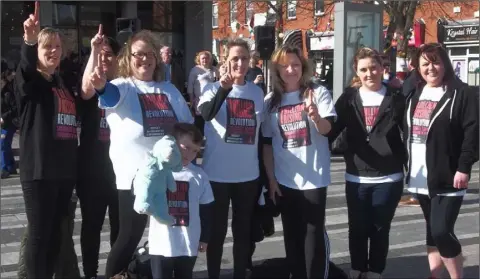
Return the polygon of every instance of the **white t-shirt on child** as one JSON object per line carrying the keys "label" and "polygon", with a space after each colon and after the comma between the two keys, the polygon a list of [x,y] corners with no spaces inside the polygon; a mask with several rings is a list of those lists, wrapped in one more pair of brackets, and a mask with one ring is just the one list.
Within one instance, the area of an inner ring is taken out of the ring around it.
{"label": "white t-shirt on child", "polygon": [[[322,135],[317,131],[313,122],[307,115],[305,111],[305,104],[300,98],[300,92],[297,91],[283,94],[280,105],[272,112],[269,111],[269,105],[272,94],[267,95],[265,99],[265,118],[262,128],[263,137],[272,137],[272,143],[274,162],[274,173],[278,183],[290,188],[300,190],[309,190],[328,186],[331,182],[330,175],[330,155],[328,139]],[[331,117],[337,117],[330,93],[326,88],[320,86],[314,90],[314,101],[322,118]]]}
{"label": "white t-shirt on child", "polygon": [[119,78],[110,82],[118,87],[120,94],[120,99],[116,106],[112,108],[104,107],[99,100],[99,107],[105,109],[106,119],[110,128],[110,156],[116,177],[117,190],[131,190],[132,181],[139,166],[144,159],[147,152],[152,149],[154,144],[167,133],[176,122],[182,122],[193,123],[193,117],[182,95],[174,85],[168,82],[146,82],[130,78]]}
{"label": "white t-shirt on child", "polygon": [[190,256],[197,256],[201,230],[201,226],[199,208],[201,204],[208,204],[214,201],[212,190],[208,177],[202,169],[190,163],[179,172],[173,173],[174,178],[177,184],[177,191],[172,193],[167,190],[167,197],[169,204],[169,214],[175,218],[175,225],[171,226],[159,223],[154,217],[150,216],[150,224],[148,240],[149,242],[149,253],[152,255],[159,255],[167,257]]}

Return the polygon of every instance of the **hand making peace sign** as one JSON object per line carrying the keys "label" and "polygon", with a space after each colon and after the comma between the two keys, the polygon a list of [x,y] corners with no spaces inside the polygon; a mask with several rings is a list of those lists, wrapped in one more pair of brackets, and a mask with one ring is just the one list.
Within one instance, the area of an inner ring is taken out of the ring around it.
{"label": "hand making peace sign", "polygon": [[100,55],[102,54],[97,54],[98,56],[97,62],[97,66],[95,67],[93,72],[90,75],[90,82],[94,88],[98,91],[102,91],[103,90],[105,86],[107,81],[106,79],[106,75],[103,70],[103,68],[101,65],[101,59]]}
{"label": "hand making peace sign", "polygon": [[227,72],[223,75],[220,78],[220,83],[221,87],[225,89],[229,89],[232,88],[234,80],[233,79],[231,75],[231,61],[229,60],[226,61],[227,65]]}
{"label": "hand making peace sign", "polygon": [[314,98],[314,94],[312,89],[307,89],[307,93],[305,105],[305,110],[310,118],[314,123],[318,123],[318,120],[319,122],[321,118],[319,114],[317,106],[315,103]]}
{"label": "hand making peace sign", "polygon": [[24,28],[24,39],[27,43],[32,44],[38,43],[37,42],[39,32],[40,34],[39,11],[39,3],[37,0],[35,3],[35,7],[34,14],[30,14],[28,19],[25,20],[23,24]]}

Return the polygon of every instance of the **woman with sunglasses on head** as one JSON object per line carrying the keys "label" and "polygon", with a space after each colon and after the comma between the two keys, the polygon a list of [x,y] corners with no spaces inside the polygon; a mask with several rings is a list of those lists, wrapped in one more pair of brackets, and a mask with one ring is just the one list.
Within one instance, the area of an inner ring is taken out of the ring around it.
{"label": "woman with sunglasses on head", "polygon": [[25,209],[28,222],[28,236],[25,252],[25,262],[28,278],[52,278],[54,270],[54,265],[59,255],[61,238],[61,223],[68,213],[68,208],[76,180],[77,146],[78,142],[76,120],[77,115],[74,95],[67,89],[58,73],[58,68],[64,53],[61,33],[57,30],[50,28],[40,29],[39,3],[35,2],[35,11],[24,23],[24,41],[21,47],[21,59],[15,77],[15,91],[16,99],[19,104],[20,122],[20,155],[22,159],[20,163],[20,177],[25,204]]}
{"label": "woman with sunglasses on head", "polygon": [[205,129],[206,142],[202,165],[210,180],[215,200],[213,207],[214,214],[212,224],[212,230],[207,252],[208,278],[219,278],[224,241],[227,231],[230,200],[232,201],[232,226],[234,242],[233,252],[234,264],[234,278],[245,278],[250,253],[251,237],[250,231],[252,214],[258,197],[259,178],[258,159],[258,141],[260,124],[262,120],[263,106],[263,91],[253,83],[245,81],[249,58],[249,47],[247,42],[241,39],[235,39],[227,42],[227,72],[221,77],[220,81],[206,86],[199,102],[198,108],[206,122]]}
{"label": "woman with sunglasses on head", "polygon": [[360,48],[354,57],[353,68],[355,75],[351,85],[345,91],[336,102],[335,107],[338,117],[329,136],[332,142],[342,131],[346,130],[345,138],[347,147],[344,153],[346,168],[345,178],[346,182],[345,188],[348,212],[349,238],[349,247],[351,262],[350,279],[380,278],[385,268],[389,246],[389,238],[390,226],[403,191],[403,169],[405,154],[401,134],[405,100],[400,88],[393,88],[382,83],[384,76],[383,60],[378,51],[368,48]]}
{"label": "woman with sunglasses on head", "polygon": [[454,233],[454,228],[469,181],[472,165],[478,160],[479,152],[479,106],[476,94],[473,89],[456,78],[455,74],[446,50],[440,44],[427,44],[420,47],[412,61],[412,65],[417,72],[419,81],[415,89],[407,96],[404,129],[404,138],[408,153],[408,170],[406,182],[408,186],[407,191],[416,194],[423,212],[426,222],[426,239],[428,259],[432,278],[440,278],[443,265],[448,270],[450,277],[456,279],[463,278],[463,259],[461,246]]}
{"label": "woman with sunglasses on head", "polygon": [[[96,92],[87,76],[83,76],[81,97],[87,99],[78,101],[79,114],[81,122],[81,129],[78,162],[78,177],[76,191],[79,198],[82,216],[82,221],[80,241],[82,253],[83,270],[86,278],[96,278],[98,269],[98,260],[101,240],[100,238],[106,212],[108,207],[110,227],[110,244],[112,248],[119,232],[118,193],[115,183],[115,176],[109,154],[110,140],[110,130],[105,118],[105,110],[98,107],[98,96],[90,96]],[[116,76],[118,63],[117,58],[120,46],[114,39],[103,35],[102,26],[100,24],[98,33],[91,41],[91,57],[86,64],[84,72],[92,72],[95,66],[93,57],[100,58],[102,69],[106,76],[107,80],[113,80]]]}
{"label": "woman with sunglasses on head", "polygon": [[143,30],[131,36],[123,48],[118,58],[118,69],[117,78],[108,83],[100,58],[92,54],[92,63],[95,67],[84,73],[84,78],[89,80],[95,91],[91,92],[84,91],[84,98],[92,97],[96,93],[99,97],[99,106],[106,111],[106,119],[110,128],[110,157],[116,177],[116,185],[118,190],[120,227],[118,236],[108,258],[105,275],[109,278],[119,273],[127,267],[146,227],[148,216],[136,213],[133,208],[134,196],[131,190],[133,180],[137,170],[148,152],[158,140],[170,131],[176,122],[182,122],[193,123],[193,118],[187,104],[179,91],[170,82],[163,82],[163,66],[157,56],[159,49],[153,34],[149,31]]}
{"label": "woman with sunglasses on head", "polygon": [[262,128],[264,139],[263,153],[265,166],[269,184],[270,197],[280,209],[283,224],[286,255],[291,274],[293,279],[314,278],[327,278],[329,263],[329,242],[325,227],[325,215],[327,187],[330,183],[330,153],[327,135],[330,131],[334,119],[336,115],[330,92],[325,87],[311,84],[308,63],[299,49],[286,45],[275,51],[271,58],[274,90],[265,97],[265,119]]}

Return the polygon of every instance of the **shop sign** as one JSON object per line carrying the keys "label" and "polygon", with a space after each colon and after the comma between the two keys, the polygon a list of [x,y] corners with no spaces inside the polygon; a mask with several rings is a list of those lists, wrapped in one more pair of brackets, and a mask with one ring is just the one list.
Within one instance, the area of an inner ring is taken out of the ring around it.
{"label": "shop sign", "polygon": [[479,26],[444,26],[445,30],[445,43],[453,42],[474,41],[478,43],[479,39]]}
{"label": "shop sign", "polygon": [[310,50],[313,51],[318,50],[316,51],[325,50],[333,50],[334,48],[334,36],[320,36],[316,37],[310,37]]}

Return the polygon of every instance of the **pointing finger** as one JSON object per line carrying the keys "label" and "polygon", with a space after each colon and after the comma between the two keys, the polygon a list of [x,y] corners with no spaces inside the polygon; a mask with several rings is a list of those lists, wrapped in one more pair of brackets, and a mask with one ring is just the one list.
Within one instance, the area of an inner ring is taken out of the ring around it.
{"label": "pointing finger", "polygon": [[101,24],[99,24],[98,33],[99,35],[103,35],[103,25]]}
{"label": "pointing finger", "polygon": [[35,8],[34,13],[35,21],[38,20],[39,20],[39,9],[40,11],[39,4],[40,6],[39,1],[36,1],[35,4]]}
{"label": "pointing finger", "polygon": [[228,73],[230,76],[231,72],[231,62],[233,61],[229,60],[228,61],[227,75]]}

